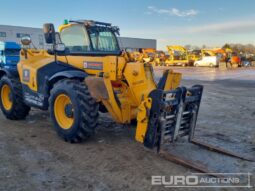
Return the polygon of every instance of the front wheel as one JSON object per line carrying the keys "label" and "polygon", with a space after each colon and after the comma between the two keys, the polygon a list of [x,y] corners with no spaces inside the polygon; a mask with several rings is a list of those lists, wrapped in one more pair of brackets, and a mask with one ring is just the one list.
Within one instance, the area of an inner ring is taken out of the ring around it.
{"label": "front wheel", "polygon": [[50,112],[53,123],[58,135],[66,141],[73,143],[80,142],[87,139],[93,134],[95,129],[97,125],[98,117],[98,105],[95,101],[91,96],[85,84],[77,80],[64,79],[56,83],[51,91],[50,101]]}
{"label": "front wheel", "polygon": [[1,95],[0,102],[0,107],[3,113],[6,117],[7,118],[11,120],[18,120],[25,119],[28,114],[29,114],[30,108],[30,107],[25,104],[23,98],[22,90],[22,86],[18,79],[15,79],[5,76],[1,78],[0,83],[0,97]]}
{"label": "front wheel", "polygon": [[209,67],[213,68],[215,66],[211,63],[210,62]]}

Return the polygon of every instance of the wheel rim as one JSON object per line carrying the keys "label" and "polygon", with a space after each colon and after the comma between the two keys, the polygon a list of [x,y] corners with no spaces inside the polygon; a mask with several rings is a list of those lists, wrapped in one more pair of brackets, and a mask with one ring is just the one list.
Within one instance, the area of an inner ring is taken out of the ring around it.
{"label": "wheel rim", "polygon": [[61,94],[57,96],[54,103],[54,114],[57,122],[61,128],[66,129],[70,129],[72,126],[74,122],[74,118],[73,115],[74,109],[73,109],[71,100],[68,95],[63,94]]}
{"label": "wheel rim", "polygon": [[11,96],[11,88],[6,84],[5,83],[2,87],[1,92],[1,98],[2,104],[5,110],[11,110],[11,109],[13,105],[12,99]]}

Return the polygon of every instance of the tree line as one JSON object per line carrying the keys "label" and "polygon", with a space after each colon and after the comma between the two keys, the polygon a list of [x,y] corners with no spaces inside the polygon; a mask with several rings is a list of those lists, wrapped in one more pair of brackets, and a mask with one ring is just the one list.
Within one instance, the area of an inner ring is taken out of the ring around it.
{"label": "tree line", "polygon": [[230,48],[235,52],[243,54],[255,54],[255,46],[251,44],[245,44],[247,45],[241,44],[230,44],[226,43],[222,48]]}
{"label": "tree line", "polygon": [[[254,54],[255,56],[255,46],[252,44],[241,44],[227,43],[222,46],[223,49],[229,48],[233,50],[234,52],[244,54]],[[202,47],[191,45],[185,45],[184,47],[189,50],[196,50],[209,48],[207,49],[211,48],[205,45],[201,46]]]}

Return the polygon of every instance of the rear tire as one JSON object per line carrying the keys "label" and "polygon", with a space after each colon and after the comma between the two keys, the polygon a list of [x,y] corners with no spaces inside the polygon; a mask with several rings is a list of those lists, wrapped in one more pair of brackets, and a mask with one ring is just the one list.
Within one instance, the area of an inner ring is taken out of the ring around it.
{"label": "rear tire", "polygon": [[6,76],[3,76],[0,81],[0,97],[1,95],[0,102],[0,106],[3,113],[6,117],[7,118],[11,120],[20,120],[25,119],[28,114],[29,114],[30,108],[30,107],[25,104],[23,99],[23,95],[22,92],[23,92],[21,83],[16,79],[10,78]]}
{"label": "rear tire", "polygon": [[87,139],[94,134],[95,129],[97,125],[98,117],[98,105],[95,101],[91,96],[85,84],[77,80],[64,79],[56,83],[51,91],[51,94],[49,102],[50,104],[50,112],[53,123],[57,133],[63,139],[68,142],[75,143],[83,141]]}

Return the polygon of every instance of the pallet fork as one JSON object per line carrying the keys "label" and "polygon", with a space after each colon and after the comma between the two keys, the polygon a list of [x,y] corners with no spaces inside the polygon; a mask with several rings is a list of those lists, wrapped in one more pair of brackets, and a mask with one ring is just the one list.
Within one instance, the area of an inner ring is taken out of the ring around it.
{"label": "pallet fork", "polygon": [[144,144],[147,147],[152,149],[156,147],[159,154],[168,160],[199,171],[201,172],[210,173],[210,172],[206,167],[202,165],[198,165],[194,163],[189,160],[182,159],[175,155],[168,152],[167,147],[175,142],[177,142],[179,138],[184,137],[188,137],[189,142],[200,146],[209,150],[233,157],[252,162],[253,160],[244,157],[236,153],[229,151],[223,149],[200,141],[194,138],[196,124],[203,91],[203,86],[199,85],[195,85],[190,88],[181,87],[174,90],[169,91],[165,91],[158,89],[151,92],[150,96],[153,100],[151,109],[150,114],[150,118],[148,128],[145,139]]}

